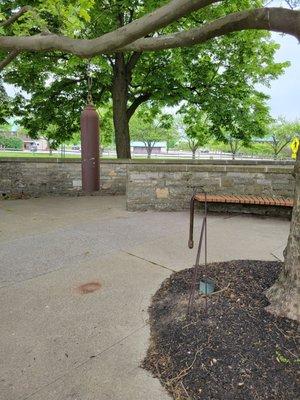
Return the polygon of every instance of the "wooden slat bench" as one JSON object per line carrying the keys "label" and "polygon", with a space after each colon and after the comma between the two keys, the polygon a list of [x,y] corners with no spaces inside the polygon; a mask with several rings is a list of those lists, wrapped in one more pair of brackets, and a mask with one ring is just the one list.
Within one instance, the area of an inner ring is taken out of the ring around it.
{"label": "wooden slat bench", "polygon": [[194,193],[191,199],[190,206],[190,227],[189,240],[188,244],[189,248],[193,248],[194,243],[193,240],[194,213],[195,206],[195,202],[205,203],[205,199],[209,203],[223,203],[234,204],[257,205],[286,207],[292,208],[294,204],[293,199],[278,197],[277,198],[271,197],[248,195],[217,195],[201,193]]}

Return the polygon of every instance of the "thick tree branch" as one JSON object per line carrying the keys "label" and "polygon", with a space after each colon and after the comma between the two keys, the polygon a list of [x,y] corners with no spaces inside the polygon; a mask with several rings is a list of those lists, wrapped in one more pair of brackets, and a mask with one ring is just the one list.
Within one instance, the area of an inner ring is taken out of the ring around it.
{"label": "thick tree branch", "polygon": [[152,51],[180,47],[186,47],[205,42],[210,39],[230,33],[249,29],[266,30],[289,34],[300,40],[300,11],[292,10],[281,8],[261,8],[257,9],[233,13],[209,23],[202,25],[201,27],[160,37],[140,39],[131,44],[124,47],[120,51]]}
{"label": "thick tree branch", "polygon": [[143,103],[150,99],[151,95],[150,93],[145,93],[134,99],[130,106],[128,107],[127,111],[127,115],[128,121],[129,121],[135,112],[138,107]]}
{"label": "thick tree branch", "polygon": [[0,27],[6,27],[12,24],[17,20],[24,14],[31,9],[30,8],[29,6],[23,6],[19,11],[14,14],[9,18],[8,19],[1,22],[0,23]]}
{"label": "thick tree branch", "polygon": [[53,34],[45,35],[36,35],[28,37],[13,37],[5,36],[0,37],[0,49],[9,50],[35,51],[54,50],[59,50],[88,58],[99,54],[112,52],[116,49],[121,48],[132,42],[170,24],[180,18],[187,15],[192,12],[214,3],[220,2],[222,0],[171,0],[169,3],[138,19],[118,29],[91,40],[79,40]]}
{"label": "thick tree branch", "polygon": [[[184,32],[180,32],[165,36],[139,39],[129,45],[118,48],[118,52],[133,51],[139,52],[144,51],[152,51],[193,45],[205,42],[210,39],[233,32],[250,29],[254,29],[274,31],[289,34],[294,36],[300,40],[300,11],[292,10],[281,8],[262,8],[258,9],[250,10],[230,14],[224,17],[203,25],[201,27]],[[151,14],[121,28],[115,31],[95,39],[87,40],[79,40],[61,36],[49,34],[42,34],[29,37],[0,36],[0,49],[5,50],[34,51],[57,50],[89,58],[98,54],[114,52],[117,43],[129,41],[135,36],[139,36],[144,35],[145,29],[137,22],[149,17],[151,22],[147,22],[147,33],[149,26],[156,27],[166,22],[167,18],[163,18],[163,22],[159,21],[153,22],[150,17],[163,8],[162,8]],[[199,4],[209,3],[209,0],[205,1],[191,1],[187,3]],[[182,3],[186,3],[186,0],[175,0],[167,4]],[[119,39],[119,35],[122,30],[127,39]],[[134,34],[130,28],[135,22]],[[140,27],[139,34],[137,26]],[[106,40],[108,34],[110,39]]]}

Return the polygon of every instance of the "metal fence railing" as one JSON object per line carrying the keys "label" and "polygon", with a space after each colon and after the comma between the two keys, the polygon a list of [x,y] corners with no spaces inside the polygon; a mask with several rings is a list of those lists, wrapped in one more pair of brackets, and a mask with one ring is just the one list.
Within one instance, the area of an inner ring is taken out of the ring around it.
{"label": "metal fence railing", "polygon": [[[274,160],[293,160],[289,157],[279,156],[276,159],[270,155],[246,154],[236,154],[234,158],[231,153],[212,151],[209,152],[197,152],[194,158],[196,160],[233,160],[231,159],[240,160],[264,160],[269,161]],[[167,152],[162,152],[158,154],[152,154],[150,159],[193,159],[192,153],[187,151],[171,151]],[[11,152],[22,155],[31,154],[36,156],[43,155],[50,155],[48,150],[33,149],[31,150],[23,150],[12,148],[8,148],[0,147],[0,153]],[[57,157],[64,158],[67,156],[80,156],[81,152],[80,150],[74,150],[66,148],[66,146],[62,146],[58,149],[52,151],[52,155]],[[105,149],[101,152],[101,157],[108,158],[116,158],[117,156],[115,150]],[[136,153],[132,152],[132,159],[143,159],[147,158],[147,154],[143,153]]]}

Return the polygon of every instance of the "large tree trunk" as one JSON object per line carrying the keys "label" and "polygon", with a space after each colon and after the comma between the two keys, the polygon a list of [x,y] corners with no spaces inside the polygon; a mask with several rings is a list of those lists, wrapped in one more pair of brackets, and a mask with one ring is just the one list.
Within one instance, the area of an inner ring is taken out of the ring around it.
{"label": "large tree trunk", "polygon": [[113,80],[112,90],[113,110],[113,118],[115,133],[115,137],[117,156],[119,158],[124,158],[128,159],[131,158],[130,146],[129,123],[127,112],[128,88],[128,80],[124,55],[118,52],[115,57],[114,73]]}
{"label": "large tree trunk", "polygon": [[272,313],[300,321],[300,151],[298,151],[297,158],[294,171],[295,175],[295,203],[293,211],[289,237],[285,253],[285,257],[284,268],[276,283],[267,291],[267,296],[271,304],[266,308]]}

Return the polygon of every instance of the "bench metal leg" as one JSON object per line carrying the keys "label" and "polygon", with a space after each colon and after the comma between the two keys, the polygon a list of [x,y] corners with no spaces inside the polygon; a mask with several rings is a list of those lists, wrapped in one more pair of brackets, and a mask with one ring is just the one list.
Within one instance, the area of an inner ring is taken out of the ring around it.
{"label": "bench metal leg", "polygon": [[195,195],[193,195],[190,202],[190,222],[189,235],[188,246],[191,250],[194,246],[193,234],[194,224],[194,219],[195,201]]}

